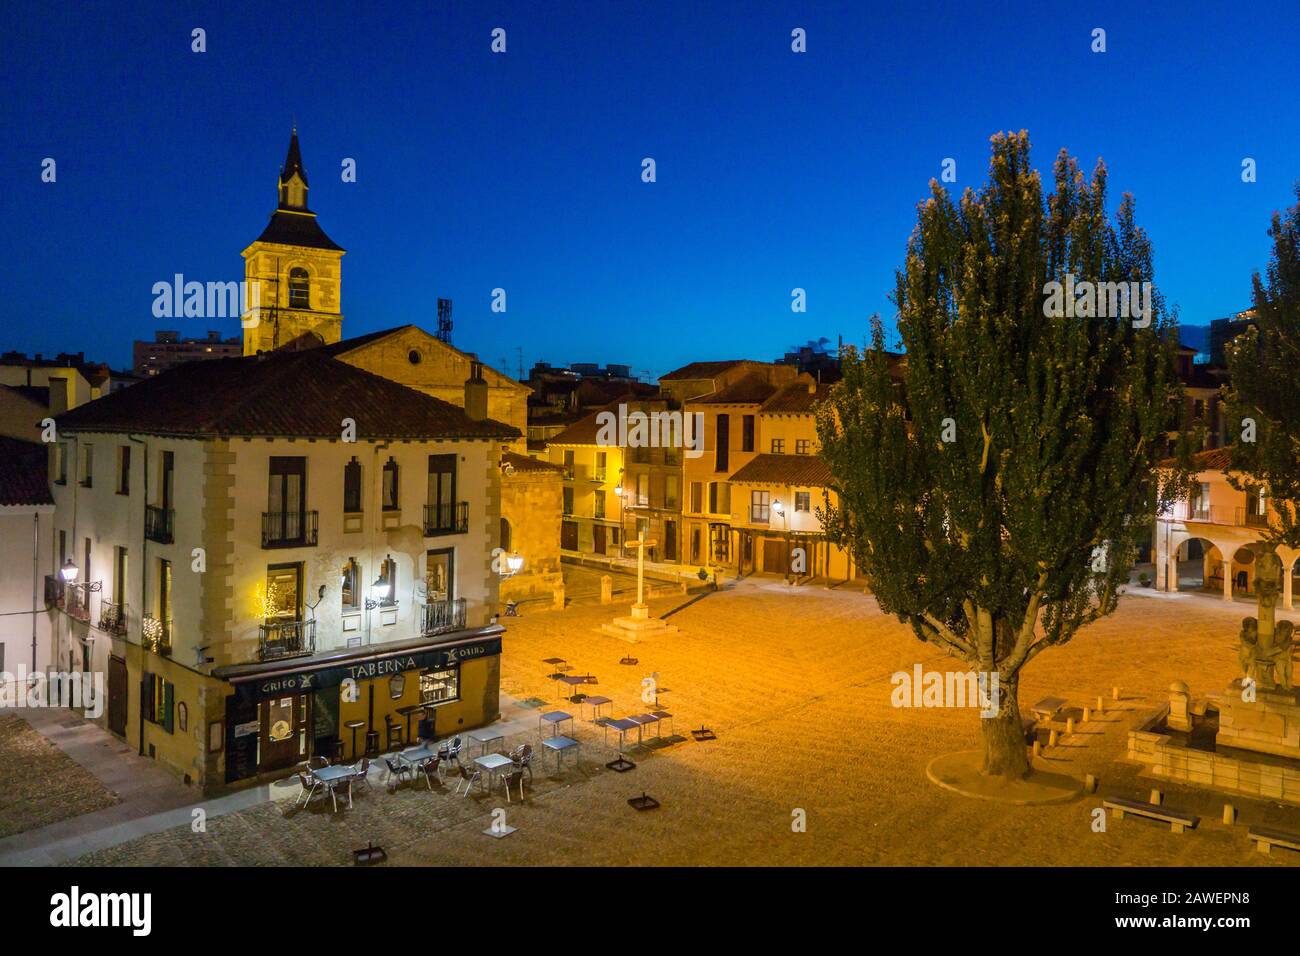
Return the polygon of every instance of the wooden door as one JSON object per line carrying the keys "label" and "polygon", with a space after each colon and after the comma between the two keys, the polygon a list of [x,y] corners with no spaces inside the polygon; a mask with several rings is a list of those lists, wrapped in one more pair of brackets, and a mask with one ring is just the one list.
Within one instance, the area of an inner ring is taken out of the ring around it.
{"label": "wooden door", "polygon": [[593,525],[593,550],[595,554],[606,555],[606,528],[602,525]]}
{"label": "wooden door", "polygon": [[578,527],[576,522],[570,521],[563,521],[561,528],[561,549],[575,551],[578,549]]}
{"label": "wooden door", "polygon": [[114,656],[109,656],[107,698],[108,729],[119,736],[125,737],[128,708],[128,678],[125,660]]}
{"label": "wooden door", "polygon": [[262,701],[259,707],[260,733],[260,752],[259,769],[263,771],[286,768],[307,758],[307,727],[308,695],[292,695]]}
{"label": "wooden door", "polygon": [[677,525],[675,521],[665,521],[664,528],[664,536],[663,553],[665,561],[674,562],[677,560]]}
{"label": "wooden door", "polygon": [[763,542],[763,571],[785,575],[789,570],[789,563],[786,542],[780,539],[765,538]]}

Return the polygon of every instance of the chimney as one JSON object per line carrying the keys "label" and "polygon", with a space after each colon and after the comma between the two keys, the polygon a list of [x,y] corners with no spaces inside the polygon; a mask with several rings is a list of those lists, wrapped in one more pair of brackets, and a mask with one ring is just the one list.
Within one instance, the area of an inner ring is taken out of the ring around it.
{"label": "chimney", "polygon": [[49,414],[54,417],[67,411],[69,406],[68,395],[68,379],[57,376],[50,376],[48,380],[49,394]]}
{"label": "chimney", "polygon": [[487,418],[488,402],[488,386],[482,375],[483,367],[482,362],[475,361],[471,363],[471,374],[464,386],[465,391],[464,410],[469,418],[476,421],[481,421]]}

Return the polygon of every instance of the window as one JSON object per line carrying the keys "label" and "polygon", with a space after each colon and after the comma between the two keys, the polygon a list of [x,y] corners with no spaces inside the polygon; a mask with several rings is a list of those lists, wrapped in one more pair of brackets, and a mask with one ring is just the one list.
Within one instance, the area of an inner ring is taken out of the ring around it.
{"label": "window", "polygon": [[1267,524],[1268,502],[1268,495],[1263,485],[1250,487],[1246,492],[1246,525],[1262,526]]}
{"label": "window", "polygon": [[699,482],[691,482],[690,488],[691,492],[690,507],[691,512],[696,513],[702,513],[703,509],[703,483]]}
{"label": "window", "polygon": [[297,266],[289,272],[289,308],[310,309],[309,284],[309,275],[306,269]]}
{"label": "window", "polygon": [[742,451],[747,452],[753,452],[755,447],[755,417],[752,415],[744,415],[742,419]]}
{"label": "window", "polygon": [[573,479],[575,471],[575,455],[574,450],[568,449],[563,452],[563,459],[564,477],[567,479]]}
{"label": "window", "polygon": [[770,519],[770,492],[763,490],[752,490],[751,495],[750,521],[754,523],[767,523]]}
{"label": "window", "polygon": [[357,458],[353,457],[344,467],[344,512],[349,513],[358,513],[363,510],[362,477],[362,468]]}
{"label": "window", "polygon": [[641,473],[636,476],[636,498],[633,504],[637,507],[648,507],[650,502],[649,479],[649,473]]}
{"label": "window", "polygon": [[82,448],[82,469],[80,483],[83,487],[92,487],[93,471],[93,445],[84,445]]}
{"label": "window", "polygon": [[394,458],[390,457],[384,466],[382,478],[382,508],[386,511],[394,511],[399,510],[399,470]]}
{"label": "window", "polygon": [[607,460],[607,452],[597,452],[595,458],[595,472],[593,477],[597,480],[604,481],[606,476]]}
{"label": "window", "polygon": [[118,606],[118,614],[122,615],[122,609],[125,603],[127,588],[128,550],[124,547],[115,547],[115,570],[112,595],[113,594],[112,602]]}
{"label": "window", "polygon": [[388,556],[381,564],[379,578],[388,585],[387,596],[379,602],[380,606],[395,606],[397,602],[397,576],[395,560]]}
{"label": "window", "polygon": [[[89,536],[84,539],[84,564],[81,570],[81,581],[88,584],[93,580],[92,575],[91,559],[92,551],[92,540]],[[89,595],[87,595],[87,602],[89,599]]]}
{"label": "window", "polygon": [[572,516],[574,504],[574,492],[572,487],[563,487],[563,514]]}
{"label": "window", "polygon": [[276,542],[302,542],[305,536],[305,457],[270,457],[268,488],[268,521],[264,531],[264,539]]}
{"label": "window", "polygon": [[264,623],[269,624],[293,622],[301,620],[302,565],[298,563],[271,565],[267,567],[263,606]]}
{"label": "window", "polygon": [[795,512],[810,512],[810,492],[795,492]]}
{"label": "window", "polygon": [[[512,536],[512,529],[509,520],[503,516],[500,520],[500,546],[503,551],[508,552],[511,550]],[[598,501],[604,496],[598,496]]]}
{"label": "window", "polygon": [[458,699],[459,672],[456,666],[447,669],[426,671],[420,675],[420,699],[422,704],[438,704]]}
{"label": "window", "polygon": [[675,475],[666,475],[664,481],[664,500],[663,505],[665,509],[674,510],[678,508],[679,504],[678,496],[679,494],[679,478]]}
{"label": "window", "polygon": [[360,594],[360,577],[359,566],[355,558],[349,558],[341,571],[341,602],[344,609],[357,608],[361,605]]}
{"label": "window", "polygon": [[430,455],[428,460],[427,505],[430,513],[425,525],[437,531],[444,532],[455,530],[457,526],[456,481],[456,454],[447,455]]}
{"label": "window", "polygon": [[117,466],[117,493],[121,495],[130,495],[130,461],[131,446],[119,446],[119,450]]}
{"label": "window", "polygon": [[785,441],[781,438],[773,438],[771,441],[771,454],[784,454]]}
{"label": "window", "polygon": [[709,514],[730,514],[730,498],[729,494],[730,488],[729,484],[725,482],[709,482]]}
{"label": "window", "polygon": [[1209,520],[1210,510],[1210,487],[1208,483],[1200,482],[1193,487],[1189,503],[1189,518],[1196,520]]}
{"label": "window", "polygon": [[795,454],[800,455],[806,455],[810,453],[810,440],[806,439],[797,439],[795,442]]}
{"label": "window", "polygon": [[664,465],[674,467],[680,464],[679,450],[674,447],[665,447],[663,451],[663,461]]}
{"label": "window", "polygon": [[600,519],[604,518],[606,514],[605,505],[605,497],[602,492],[598,492],[594,495],[593,502],[593,517]]}
{"label": "window", "polygon": [[729,528],[725,525],[712,525],[712,548],[714,559],[721,561],[729,560]]}
{"label": "window", "polygon": [[66,443],[59,443],[56,447],[56,467],[55,474],[57,475],[56,482],[64,486],[67,482],[68,448]]}
{"label": "window", "polygon": [[146,673],[144,683],[144,709],[145,719],[161,727],[168,733],[173,733],[174,685],[165,681],[159,675]]}
{"label": "window", "polygon": [[729,450],[729,416],[725,414],[718,414],[716,422],[715,460],[715,471],[724,472],[728,470],[729,460],[728,456]]}

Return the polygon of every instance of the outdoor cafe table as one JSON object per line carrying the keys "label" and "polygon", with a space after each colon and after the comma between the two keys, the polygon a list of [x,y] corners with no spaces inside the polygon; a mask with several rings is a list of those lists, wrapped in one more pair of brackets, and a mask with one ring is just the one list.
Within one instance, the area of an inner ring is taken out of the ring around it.
{"label": "outdoor cafe table", "polygon": [[513,761],[507,756],[497,753],[493,753],[474,758],[474,763],[484,770],[489,775],[488,788],[489,792],[493,789],[492,782],[494,776],[505,768],[513,765]]}
{"label": "outdoor cafe table", "polygon": [[[335,782],[357,776],[357,771],[355,767],[343,764],[337,764],[311,770],[313,777],[328,787]],[[352,800],[351,789],[349,786],[348,808],[352,808]]]}
{"label": "outdoor cafe table", "polygon": [[480,753],[486,755],[491,744],[504,739],[504,735],[501,730],[491,727],[483,727],[467,732],[466,736],[482,745]]}
{"label": "outdoor cafe table", "polygon": [[569,686],[574,692],[569,699],[573,702],[578,703],[587,696],[576,691],[577,686],[589,684],[596,684],[597,680],[590,675],[583,676],[566,674],[560,677],[560,681]]}
{"label": "outdoor cafe table", "polygon": [[638,743],[643,743],[644,728],[652,724],[658,724],[660,718],[651,714],[631,715],[627,719],[635,723],[638,727]]}
{"label": "outdoor cafe table", "polygon": [[563,753],[570,748],[575,749],[575,761],[580,762],[580,751],[578,741],[566,735],[542,739],[542,745],[556,754],[556,771],[559,772]]}
{"label": "outdoor cafe table", "polygon": [[610,728],[617,731],[619,735],[619,751],[623,749],[625,740],[625,736],[628,731],[632,729],[637,729],[641,726],[636,722],[630,719],[624,718],[620,719],[611,719],[606,721],[602,726],[605,731],[605,739]]}
{"label": "outdoor cafe table", "polygon": [[583,705],[590,705],[593,709],[593,720],[599,719],[599,711],[601,707],[611,703],[611,699],[603,696],[589,696],[579,702],[581,716],[582,711],[581,709]]}
{"label": "outdoor cafe table", "polygon": [[437,753],[435,746],[431,742],[400,751],[397,755],[399,761],[409,764],[417,770],[420,764],[435,757]]}
{"label": "outdoor cafe table", "polygon": [[539,736],[542,732],[542,726],[543,720],[551,725],[552,736],[558,735],[558,727],[560,723],[567,720],[572,722],[572,716],[566,712],[557,710],[544,713],[539,716]]}

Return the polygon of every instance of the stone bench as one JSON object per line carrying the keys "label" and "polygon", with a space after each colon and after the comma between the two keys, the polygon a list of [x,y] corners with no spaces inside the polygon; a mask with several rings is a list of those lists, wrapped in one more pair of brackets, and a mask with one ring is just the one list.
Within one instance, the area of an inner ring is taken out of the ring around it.
{"label": "stone bench", "polygon": [[1116,798],[1109,798],[1103,801],[1103,807],[1111,809],[1116,819],[1122,819],[1125,813],[1129,813],[1168,823],[1171,827],[1171,832],[1179,833],[1188,828],[1195,828],[1200,817],[1169,807]]}
{"label": "stone bench", "polygon": [[1252,826],[1248,832],[1249,838],[1256,842],[1256,848],[1259,852],[1267,854],[1271,852],[1272,846],[1278,846],[1293,850],[1300,851],[1300,834]]}

